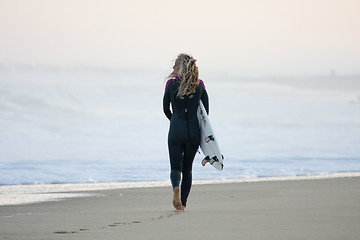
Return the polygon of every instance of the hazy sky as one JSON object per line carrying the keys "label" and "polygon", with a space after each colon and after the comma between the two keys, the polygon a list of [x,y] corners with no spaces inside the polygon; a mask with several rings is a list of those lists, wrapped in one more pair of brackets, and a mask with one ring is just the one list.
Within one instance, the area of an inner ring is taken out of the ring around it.
{"label": "hazy sky", "polygon": [[293,74],[329,74],[333,68],[339,74],[360,74],[360,0],[200,0],[184,0],[180,1],[162,0],[0,0],[0,65],[9,66],[21,64],[32,65],[83,66],[153,68],[160,69],[169,68],[178,53],[185,52],[192,54],[196,58],[201,69],[212,69],[242,74],[288,75]]}

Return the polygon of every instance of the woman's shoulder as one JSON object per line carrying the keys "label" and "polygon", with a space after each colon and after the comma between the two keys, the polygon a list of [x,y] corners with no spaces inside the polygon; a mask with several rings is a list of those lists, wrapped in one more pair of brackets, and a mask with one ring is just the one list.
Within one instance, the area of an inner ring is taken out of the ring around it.
{"label": "woman's shoulder", "polygon": [[202,87],[206,90],[204,81],[200,79],[199,78],[200,84],[198,85],[202,85]]}
{"label": "woman's shoulder", "polygon": [[173,77],[167,80],[165,90],[166,91],[171,84],[172,83],[174,83],[177,79],[176,75],[175,77]]}

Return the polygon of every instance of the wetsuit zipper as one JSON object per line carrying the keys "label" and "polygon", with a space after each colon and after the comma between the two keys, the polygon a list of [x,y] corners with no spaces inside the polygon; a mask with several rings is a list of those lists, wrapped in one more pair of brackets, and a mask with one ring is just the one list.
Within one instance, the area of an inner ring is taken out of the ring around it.
{"label": "wetsuit zipper", "polygon": [[190,134],[189,123],[188,114],[187,101],[187,97],[186,95],[184,99],[185,105],[185,109],[184,109],[186,117],[187,124],[187,128],[188,138],[190,138]]}

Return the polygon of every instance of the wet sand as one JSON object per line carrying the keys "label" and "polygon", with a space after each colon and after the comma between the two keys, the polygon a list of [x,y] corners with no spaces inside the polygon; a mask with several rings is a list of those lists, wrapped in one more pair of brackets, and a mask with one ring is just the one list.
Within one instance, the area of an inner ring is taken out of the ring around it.
{"label": "wet sand", "polygon": [[273,181],[245,183],[237,183],[194,185],[189,199],[187,212],[175,212],[172,207],[172,194],[171,187],[165,187],[122,189],[89,192],[97,196],[75,198],[62,201],[10,206],[0,206],[0,239],[85,239],[192,239],[294,239],[359,239],[360,233],[360,177],[310,180]]}

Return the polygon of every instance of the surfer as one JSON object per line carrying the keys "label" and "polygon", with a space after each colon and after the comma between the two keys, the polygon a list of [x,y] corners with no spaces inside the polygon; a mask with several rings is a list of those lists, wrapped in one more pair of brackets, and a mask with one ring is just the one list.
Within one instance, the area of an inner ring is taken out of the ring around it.
{"label": "surfer", "polygon": [[170,121],[168,137],[168,146],[171,170],[170,174],[170,178],[173,189],[173,205],[176,210],[185,210],[192,183],[192,164],[200,143],[200,133],[199,122],[197,116],[197,108],[201,99],[207,112],[209,112],[209,105],[208,96],[203,82],[199,78],[198,68],[196,65],[196,59],[189,55],[185,54],[179,54],[173,67],[173,72],[168,76],[163,101],[163,109],[166,116]]}

